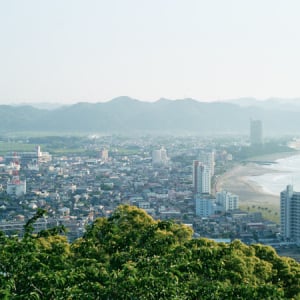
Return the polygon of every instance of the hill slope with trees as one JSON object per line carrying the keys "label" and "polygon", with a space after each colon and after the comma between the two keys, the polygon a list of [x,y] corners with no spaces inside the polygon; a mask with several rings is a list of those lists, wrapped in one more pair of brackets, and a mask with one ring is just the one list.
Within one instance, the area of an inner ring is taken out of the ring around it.
{"label": "hill slope with trees", "polygon": [[229,244],[219,243],[203,238],[197,239],[192,238],[192,231],[189,227],[169,221],[155,221],[141,209],[128,206],[119,206],[109,218],[100,218],[88,227],[84,236],[71,243],[62,235],[64,227],[58,227],[33,233],[34,221],[43,215],[43,211],[38,211],[35,217],[25,225],[25,236],[21,239],[0,235],[0,299],[140,299],[285,299],[300,299],[300,264],[293,259],[278,256],[273,248],[261,245],[246,246],[237,240]]}

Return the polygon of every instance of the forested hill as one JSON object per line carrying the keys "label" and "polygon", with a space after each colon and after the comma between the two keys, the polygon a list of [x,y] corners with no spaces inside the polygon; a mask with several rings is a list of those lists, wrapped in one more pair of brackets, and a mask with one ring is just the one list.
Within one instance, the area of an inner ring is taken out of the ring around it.
{"label": "forested hill", "polygon": [[270,109],[260,106],[244,106],[232,103],[216,102],[210,103],[200,102],[192,99],[174,100],[162,99],[153,103],[144,102],[127,97],[119,97],[108,102],[102,103],[79,103],[50,110],[35,108],[31,106],[16,106],[0,105],[0,128],[1,132],[24,131],[48,131],[119,133],[127,134],[141,132],[152,133],[195,133],[199,134],[248,133],[250,119],[259,119],[263,121],[265,133],[294,133],[299,131],[300,125],[299,110],[283,110],[277,105]]}
{"label": "forested hill", "polygon": [[244,299],[300,299],[300,265],[292,259],[277,256],[273,248],[260,245],[247,246],[236,240],[230,244],[216,243],[207,239],[193,239],[191,228],[168,221],[155,221],[141,209],[128,206],[119,206],[110,217],[97,219],[87,230],[83,237],[69,243],[62,234],[64,229],[60,227],[42,231],[37,234],[33,233],[34,221],[44,213],[39,210],[36,216],[26,224],[24,239],[0,235],[0,299],[6,299],[131,299]]}

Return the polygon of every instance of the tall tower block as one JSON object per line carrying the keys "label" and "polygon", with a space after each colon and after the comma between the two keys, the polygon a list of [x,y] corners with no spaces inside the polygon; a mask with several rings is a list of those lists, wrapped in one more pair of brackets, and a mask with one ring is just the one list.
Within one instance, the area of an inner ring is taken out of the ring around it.
{"label": "tall tower block", "polygon": [[250,123],[250,140],[251,146],[262,146],[263,142],[263,134],[262,121],[260,120],[252,120],[251,118]]}
{"label": "tall tower block", "polygon": [[288,241],[293,241],[300,245],[300,192],[295,192],[292,185],[288,185],[285,190],[281,192],[280,197],[280,216],[281,234],[283,238]]}
{"label": "tall tower block", "polygon": [[194,193],[199,194],[210,194],[211,192],[211,175],[210,171],[208,167],[198,160],[194,160],[193,163],[193,181]]}

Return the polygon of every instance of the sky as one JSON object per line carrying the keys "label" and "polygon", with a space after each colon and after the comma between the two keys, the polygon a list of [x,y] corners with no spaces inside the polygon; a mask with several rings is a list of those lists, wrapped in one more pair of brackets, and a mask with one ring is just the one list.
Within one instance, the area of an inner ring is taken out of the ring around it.
{"label": "sky", "polygon": [[209,101],[248,97],[263,99],[274,97],[294,98],[300,96],[300,0],[104,0],[0,0],[0,104],[46,102],[51,103],[100,102],[124,95],[146,101],[153,101],[163,98],[175,99],[192,98],[203,101]]}

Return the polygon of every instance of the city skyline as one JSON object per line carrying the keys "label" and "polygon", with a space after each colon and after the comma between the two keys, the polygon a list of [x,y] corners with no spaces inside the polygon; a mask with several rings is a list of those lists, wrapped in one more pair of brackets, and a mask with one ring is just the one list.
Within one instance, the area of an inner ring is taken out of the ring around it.
{"label": "city skyline", "polygon": [[0,83],[0,104],[19,103],[48,102],[69,104],[79,102],[102,102],[123,95],[146,101],[154,101],[160,98],[176,99],[191,98],[203,101],[217,101],[245,97],[254,97],[258,99],[266,99],[271,97],[294,98],[299,97],[298,79],[300,41],[297,30],[300,24],[298,14],[300,3],[296,1],[246,1],[230,0],[225,2],[220,0],[206,1],[153,1],[149,2],[133,0],[123,1],[86,1],[72,0],[43,2],[35,0],[23,2],[12,0],[0,3],[0,32],[2,39],[0,54]]}

